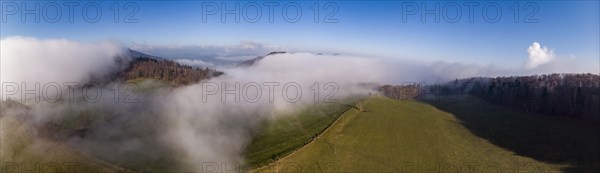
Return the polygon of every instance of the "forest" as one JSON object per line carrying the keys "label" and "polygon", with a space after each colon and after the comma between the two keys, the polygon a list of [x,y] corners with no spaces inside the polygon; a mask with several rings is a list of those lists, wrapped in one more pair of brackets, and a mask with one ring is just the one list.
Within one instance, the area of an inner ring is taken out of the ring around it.
{"label": "forest", "polygon": [[553,74],[522,76],[498,77],[493,78],[477,77],[462,79],[457,79],[446,84],[425,86],[421,84],[395,85],[383,85],[377,89],[384,95],[396,99],[404,99],[423,98],[426,96],[434,96],[438,98],[450,98],[450,96],[463,95],[469,95],[478,97],[493,103],[512,107],[528,112],[556,116],[565,116],[600,123],[600,75],[586,73],[588,74]]}
{"label": "forest", "polygon": [[221,75],[224,72],[222,72],[207,68],[194,67],[187,65],[180,64],[176,62],[168,60],[162,59],[147,58],[143,57],[137,57],[131,62],[129,66],[119,77],[120,79],[125,80],[129,80],[143,78],[148,78],[166,81],[171,83],[175,85],[185,85],[194,83],[198,82],[202,80]]}

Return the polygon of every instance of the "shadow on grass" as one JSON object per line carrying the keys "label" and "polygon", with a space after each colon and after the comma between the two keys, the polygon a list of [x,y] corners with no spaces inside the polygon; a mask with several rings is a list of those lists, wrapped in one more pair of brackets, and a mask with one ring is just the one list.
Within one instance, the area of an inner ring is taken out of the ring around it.
{"label": "shadow on grass", "polygon": [[561,171],[568,172],[600,172],[600,126],[572,118],[555,116],[548,116],[528,113],[512,108],[493,104],[480,99],[468,96],[449,99],[421,100],[434,106],[439,109],[452,114],[468,129],[474,134],[489,141],[498,146],[514,152],[518,155],[532,158],[544,162],[552,164],[564,164],[569,165]]}

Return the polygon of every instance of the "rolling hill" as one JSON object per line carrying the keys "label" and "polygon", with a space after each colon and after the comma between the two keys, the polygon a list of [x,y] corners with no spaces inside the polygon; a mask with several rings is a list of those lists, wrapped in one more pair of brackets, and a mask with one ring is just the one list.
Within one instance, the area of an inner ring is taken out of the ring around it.
{"label": "rolling hill", "polygon": [[130,49],[129,54],[132,59],[123,71],[119,72],[116,78],[123,81],[136,80],[141,78],[144,79],[154,79],[166,82],[176,86],[181,85],[186,85],[196,83],[203,80],[218,76],[223,74],[223,72],[207,68],[192,67],[187,65],[183,65],[171,60],[166,59],[155,56],[142,53]]}
{"label": "rolling hill", "polygon": [[279,54],[285,54],[286,52],[281,51],[279,52],[271,52],[266,55],[262,56],[258,56],[258,57],[247,60],[241,62],[236,66],[241,67],[247,67],[251,66],[268,56]]}
{"label": "rolling hill", "polygon": [[[82,152],[76,150],[62,142],[47,138],[35,133],[36,129],[29,124],[27,120],[33,118],[25,114],[28,114],[29,108],[16,102],[13,101],[9,102],[0,102],[0,163],[2,172],[45,172],[49,173],[70,172],[134,172],[125,165],[117,165],[101,160]],[[16,115],[11,115],[6,111],[16,111],[21,112]]]}
{"label": "rolling hill", "polygon": [[[549,117],[526,114],[515,109],[494,105],[478,99],[474,102],[467,99],[425,103],[417,101],[401,101],[378,96],[369,98],[364,102],[365,112],[360,112],[354,109],[348,110],[329,128],[310,143],[291,154],[253,172],[464,172],[593,172],[598,170],[598,149],[597,126],[588,123],[562,117]],[[522,148],[515,148],[516,144]]]}
{"label": "rolling hill", "polygon": [[340,115],[349,109],[353,109],[351,105],[359,99],[356,97],[354,98],[347,98],[343,103],[322,103],[309,106],[302,111],[294,113],[290,115],[280,115],[274,119],[265,121],[261,124],[261,128],[257,129],[250,144],[247,148],[245,154],[246,158],[245,163],[247,168],[254,168],[265,165],[284,157],[308,143],[330,126]]}

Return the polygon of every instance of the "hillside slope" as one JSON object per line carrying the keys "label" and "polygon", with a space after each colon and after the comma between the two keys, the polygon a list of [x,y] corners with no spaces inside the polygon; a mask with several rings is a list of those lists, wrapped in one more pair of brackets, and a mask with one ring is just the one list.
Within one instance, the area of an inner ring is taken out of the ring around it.
{"label": "hillside slope", "polygon": [[302,111],[291,113],[291,115],[279,115],[278,117],[265,121],[261,124],[261,128],[257,129],[250,144],[246,147],[245,160],[246,168],[254,168],[263,166],[289,154],[308,143],[316,136],[323,132],[327,128],[342,114],[349,109],[352,109],[352,106],[360,97],[354,98],[346,98],[344,102],[338,103],[321,103],[309,106]]}
{"label": "hillside slope", "polygon": [[[69,172],[124,172],[134,172],[125,165],[116,165],[100,160],[82,152],[78,151],[63,143],[42,137],[41,134],[36,134],[36,130],[27,122],[26,118],[32,118],[24,114],[27,108],[13,102],[7,103],[0,103],[0,172],[10,173],[31,172],[44,172],[48,173]],[[17,107],[10,113],[7,112],[7,107]],[[15,116],[14,112],[18,112]]]}
{"label": "hillside slope", "polygon": [[495,145],[510,150],[518,155],[527,157],[547,163],[569,165],[560,171],[565,172],[600,172],[600,126],[592,122],[586,120],[570,117],[545,115],[525,112],[518,108],[494,104],[475,97],[464,96],[444,99],[436,101],[427,101],[439,109],[452,114],[459,120],[461,124],[475,135],[489,141]]}
{"label": "hillside slope", "polygon": [[[565,171],[570,167],[569,163],[559,164],[550,164],[520,155],[508,149],[498,146],[486,139],[480,137],[464,126],[461,121],[451,114],[440,110],[433,106],[415,101],[402,101],[381,97],[372,97],[364,102],[365,112],[359,112],[352,109],[343,114],[338,121],[312,142],[304,147],[286,157],[254,172],[421,172],[494,172],[498,171],[507,172]],[[552,121],[547,123],[561,123]],[[503,110],[508,113],[512,110]]]}
{"label": "hillside slope", "polygon": [[185,85],[199,82],[199,81],[224,74],[222,72],[207,68],[202,69],[180,64],[174,61],[163,59],[158,59],[142,57],[135,57],[126,69],[118,75],[118,79],[125,81],[134,80],[144,78],[154,79],[168,82],[174,85]]}
{"label": "hillside slope", "polygon": [[241,62],[236,66],[241,67],[247,67],[252,66],[261,60],[268,56],[280,54],[284,54],[287,52],[281,51],[277,52],[271,52],[266,55],[262,56],[260,56],[247,60]]}

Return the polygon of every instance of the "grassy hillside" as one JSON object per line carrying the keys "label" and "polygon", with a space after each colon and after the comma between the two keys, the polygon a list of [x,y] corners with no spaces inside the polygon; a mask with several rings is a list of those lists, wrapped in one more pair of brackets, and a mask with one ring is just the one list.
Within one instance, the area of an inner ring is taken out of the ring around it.
{"label": "grassy hillside", "polygon": [[311,106],[303,111],[289,115],[281,115],[271,120],[263,122],[260,129],[258,129],[246,151],[246,164],[249,168],[253,168],[264,165],[283,157],[306,144],[328,127],[344,112],[351,108],[355,99],[350,99],[343,103],[324,103]]}
{"label": "grassy hillside", "polygon": [[548,163],[570,165],[561,170],[564,172],[600,172],[600,127],[588,121],[574,118],[559,116],[550,116],[528,113],[509,106],[501,106],[494,104],[472,97],[465,97],[456,99],[442,99],[442,101],[428,101],[439,109],[453,114],[461,123],[465,127],[471,131],[475,135],[485,139],[498,146],[514,152],[518,155],[528,157]]}
{"label": "grassy hillside", "polygon": [[35,136],[30,128],[19,120],[12,116],[4,116],[0,118],[1,127],[0,144],[0,160],[2,172],[10,173],[13,172],[46,172],[50,173],[59,172],[131,172],[130,169],[118,167],[78,152],[63,144]]}
{"label": "grassy hillside", "polygon": [[[364,102],[365,113],[352,109],[343,114],[338,121],[312,142],[286,157],[254,172],[411,172],[538,172],[567,171],[576,166],[567,162],[561,163],[552,163],[535,159],[509,148],[497,145],[494,141],[484,138],[465,125],[465,121],[450,113],[442,111],[432,105],[414,101],[402,101],[381,97],[372,97]],[[486,103],[466,102],[460,99],[459,101],[435,104],[437,106],[451,109],[455,108],[486,121],[494,121],[504,118],[497,116],[519,114],[515,110],[487,105],[488,107],[476,108]],[[551,120],[546,120],[547,117],[532,117],[514,115],[506,121],[525,124],[540,121],[536,125],[555,126],[564,130],[573,130],[579,128],[575,122],[567,122]],[[588,150],[594,142],[582,141],[580,145]],[[545,134],[548,136],[529,136],[529,138],[541,138],[552,139],[556,136]],[[507,133],[517,134],[523,132],[516,129],[509,129]],[[451,107],[456,104],[465,107]],[[592,141],[594,136],[586,136]],[[587,156],[594,156],[590,152]],[[513,127],[507,124],[507,128]],[[545,150],[549,153],[553,150]]]}

